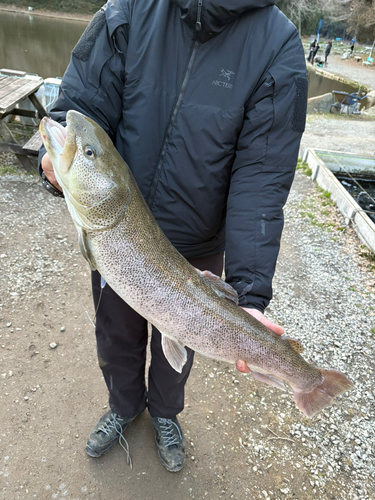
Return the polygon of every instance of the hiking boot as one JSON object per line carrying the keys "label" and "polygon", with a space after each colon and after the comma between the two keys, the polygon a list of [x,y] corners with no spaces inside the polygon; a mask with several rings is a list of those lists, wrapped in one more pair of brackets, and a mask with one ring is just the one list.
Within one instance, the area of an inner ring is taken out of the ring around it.
{"label": "hiking boot", "polygon": [[155,438],[160,459],[167,470],[171,472],[176,472],[182,469],[185,459],[185,439],[182,430],[176,417],[169,419],[158,417],[151,417],[152,424],[155,432]]}
{"label": "hiking boot", "polygon": [[121,416],[109,410],[108,412],[104,414],[96,424],[90,434],[85,449],[88,455],[95,458],[101,456],[111,450],[117,441],[124,449],[128,455],[128,445],[122,434],[135,417],[130,418]]}

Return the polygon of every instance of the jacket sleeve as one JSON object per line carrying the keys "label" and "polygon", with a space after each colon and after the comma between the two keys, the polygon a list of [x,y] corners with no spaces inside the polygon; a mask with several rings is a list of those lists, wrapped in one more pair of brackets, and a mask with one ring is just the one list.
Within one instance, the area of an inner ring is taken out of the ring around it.
{"label": "jacket sleeve", "polygon": [[[71,58],[61,83],[58,98],[50,113],[52,119],[66,126],[66,114],[68,110],[73,109],[90,117],[100,125],[113,141],[122,110],[122,96],[125,74],[125,61],[127,46],[128,25],[125,11],[117,17],[107,15],[105,6],[95,14],[72,52]],[[38,156],[39,173],[41,173],[40,161],[46,151],[43,145]],[[118,4],[128,5],[126,0],[118,0]]]}
{"label": "jacket sleeve", "polygon": [[260,83],[248,102],[245,113],[243,127],[237,144],[236,157],[233,165],[227,207],[225,278],[238,292],[240,305],[255,308],[263,312],[272,297],[272,280],[278,255],[283,224],[283,209],[293,181],[301,137],[304,130],[307,101],[307,88],[306,67],[302,45],[296,32],[284,45],[262,78]]}

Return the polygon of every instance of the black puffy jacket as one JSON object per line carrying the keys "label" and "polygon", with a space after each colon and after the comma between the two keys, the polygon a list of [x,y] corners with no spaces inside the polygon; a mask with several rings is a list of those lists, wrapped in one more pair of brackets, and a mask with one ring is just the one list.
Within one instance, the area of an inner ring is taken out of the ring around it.
{"label": "black puffy jacket", "polygon": [[63,123],[67,109],[76,109],[90,116],[105,129],[130,167],[141,190],[155,217],[169,239],[185,257],[209,255],[226,250],[226,279],[239,293],[240,303],[263,311],[272,296],[271,284],[279,248],[283,222],[283,208],[293,179],[301,135],[304,129],[307,94],[306,68],[302,46],[294,25],[268,0],[111,0],[96,14],[73,51],[71,60],[62,81],[60,96],[50,116]]}

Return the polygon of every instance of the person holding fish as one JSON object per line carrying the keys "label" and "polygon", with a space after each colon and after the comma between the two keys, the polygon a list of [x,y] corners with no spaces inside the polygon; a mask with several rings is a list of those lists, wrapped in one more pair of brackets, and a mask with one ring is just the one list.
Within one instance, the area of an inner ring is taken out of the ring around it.
{"label": "person holding fish", "polygon": [[[78,231],[81,250],[91,266],[99,364],[108,387],[110,409],[94,426],[85,449],[94,458],[108,452],[118,440],[124,445],[123,431],[148,407],[161,461],[168,471],[176,472],[184,466],[185,440],[177,416],[184,409],[184,388],[193,363],[194,350],[205,351],[199,331],[214,330],[204,309],[190,317],[190,305],[202,294],[245,323],[256,318],[277,340],[284,330],[262,314],[272,298],[272,282],[283,224],[283,208],[291,186],[305,122],[308,86],[302,45],[294,25],[273,5],[275,0],[237,0],[233,5],[221,0],[110,0],[94,17],[74,49],[60,87],[60,95],[50,115],[56,122],[44,120],[41,129],[46,147],[40,148],[40,170],[46,187],[60,197],[62,189]],[[230,351],[217,335],[209,345],[218,349],[206,355],[234,362],[238,370],[251,373],[260,380],[280,385],[278,377],[269,376],[271,368],[257,370],[239,351]],[[128,243],[114,235],[118,225],[130,222],[130,213],[139,217],[139,223],[130,234]],[[111,242],[105,240],[107,232],[98,228],[114,209],[115,201],[104,211],[104,202],[116,196],[121,202],[118,214],[105,225],[112,233]],[[148,337],[147,320],[152,323],[151,356],[147,388],[145,378],[146,348]],[[77,182],[91,187],[95,202],[72,193]],[[110,165],[123,165],[99,182],[107,167],[92,167],[104,159]],[[323,406],[299,399],[302,411],[311,414]],[[122,186],[128,177],[126,161],[139,188]],[[316,369],[309,390],[322,384],[323,376]],[[113,142],[118,153],[111,150],[98,125]],[[151,213],[173,247],[153,225]],[[182,336],[194,326],[196,330],[190,340]],[[224,251],[226,284],[221,281]],[[99,197],[106,185],[111,186],[104,198]],[[90,220],[90,207],[97,214]],[[293,351],[288,343],[279,345]]]}

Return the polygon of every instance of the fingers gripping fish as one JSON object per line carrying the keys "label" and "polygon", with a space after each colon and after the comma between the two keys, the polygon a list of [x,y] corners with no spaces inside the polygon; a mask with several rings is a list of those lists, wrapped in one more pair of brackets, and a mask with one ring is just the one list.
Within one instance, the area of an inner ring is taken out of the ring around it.
{"label": "fingers gripping fish", "polygon": [[99,125],[76,111],[68,111],[66,128],[48,118],[43,119],[40,126],[41,135],[52,162],[57,180],[63,190],[69,211],[77,229],[81,252],[93,270],[98,270],[102,277],[120,297],[161,332],[163,352],[173,368],[180,372],[187,359],[186,346],[206,356],[231,363],[244,359],[256,379],[283,389],[286,381],[291,387],[297,407],[309,417],[329,405],[334,397],[352,388],[353,384],[339,371],[319,369],[307,363],[300,354],[302,347],[298,342],[280,337],[238,306],[237,295],[232,287],[211,273],[198,271],[173,247],[156,222],[141,194],[129,168]]}

